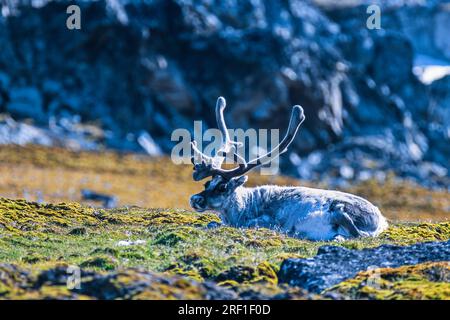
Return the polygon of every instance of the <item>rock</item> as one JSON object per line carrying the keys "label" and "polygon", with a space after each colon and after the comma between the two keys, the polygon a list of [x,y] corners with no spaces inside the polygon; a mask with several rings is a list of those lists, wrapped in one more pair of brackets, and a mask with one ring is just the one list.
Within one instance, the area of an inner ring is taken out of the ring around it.
{"label": "rock", "polygon": [[379,268],[359,273],[356,277],[343,282],[329,289],[327,289],[324,296],[332,298],[336,296],[342,299],[371,299],[386,300],[390,299],[403,300],[448,300],[450,297],[450,262],[430,262],[393,268]]}
{"label": "rock", "polygon": [[429,110],[429,114],[430,124],[428,134],[430,138],[430,160],[438,163],[448,169],[448,157],[444,157],[450,152],[450,114],[447,107],[450,105],[450,75],[449,75],[441,79],[434,81],[430,86],[432,97]]}
{"label": "rock", "polygon": [[80,124],[67,126],[68,120],[50,121],[49,127],[39,126],[35,124],[31,124],[21,121],[16,121],[7,115],[0,117],[0,144],[15,144],[20,145],[35,144],[47,146],[63,146],[69,149],[76,150],[98,150],[102,136],[101,130],[97,130],[91,126],[84,126]]}
{"label": "rock", "polygon": [[[410,83],[413,76],[412,72],[413,58],[413,51],[412,44],[404,37],[400,35],[387,34],[375,38],[374,51],[374,56],[372,61],[370,61],[370,71],[374,81],[378,84],[382,83],[383,84],[394,90],[399,88],[406,83]],[[391,63],[386,64],[387,60]]]}
{"label": "rock", "polygon": [[17,145],[36,144],[50,146],[52,145],[52,139],[50,135],[47,130],[39,128],[35,126],[24,123],[14,121],[12,118],[7,117],[0,120],[0,144],[19,144]]}
{"label": "rock", "polygon": [[10,77],[6,74],[4,72],[0,72],[0,92],[6,92],[9,87],[10,81]]}
{"label": "rock", "polygon": [[241,266],[237,265],[230,268],[224,271],[215,277],[215,281],[224,284],[230,284],[230,285],[238,283],[240,284],[245,283],[268,283],[277,284],[277,276],[273,266],[266,262],[262,262],[257,267]]}
{"label": "rock", "polygon": [[0,264],[0,276],[1,294],[3,299],[77,299],[81,298],[88,299],[189,299],[212,299],[223,300],[236,299],[237,295],[231,290],[219,287],[211,282],[201,283],[181,277],[154,273],[141,269],[131,269],[102,273],[83,269],[79,271],[80,278],[79,286],[72,289],[68,289],[69,277],[74,277],[68,270],[68,265],[59,265],[40,271],[36,270],[30,271],[11,264]]}
{"label": "rock", "polygon": [[10,100],[5,109],[12,114],[21,117],[30,118],[34,119],[38,121],[42,121],[45,116],[43,110],[43,103],[40,91],[33,87],[26,87],[22,88],[14,88],[9,91],[9,98]]}
{"label": "rock", "polygon": [[446,4],[440,4],[440,10],[437,11],[435,15],[435,28],[433,40],[436,47],[447,59],[450,59],[450,41],[447,33],[450,28],[450,6],[447,2]]}
{"label": "rock", "polygon": [[139,136],[137,140],[138,142],[141,146],[146,152],[148,154],[152,156],[162,156],[162,152],[158,145],[156,144],[154,140],[148,132],[144,131]]}
{"label": "rock", "polygon": [[431,261],[450,261],[450,241],[444,242],[428,242],[407,246],[383,245],[376,248],[357,250],[352,250],[337,246],[324,246],[320,247],[316,256],[308,259],[288,259],[283,262],[278,273],[278,278],[280,283],[286,283],[292,286],[298,286],[314,293],[319,293],[328,288],[354,276],[361,271],[365,271],[370,268],[383,268],[388,267],[393,268],[405,265],[414,265],[420,263]]}
{"label": "rock", "polygon": [[99,299],[153,299],[167,299],[171,298],[178,299],[233,299],[237,297],[232,291],[218,287],[211,283],[200,283],[184,278],[159,275],[151,273],[147,271],[137,269],[126,272],[123,271],[115,273],[104,275],[97,274],[90,280],[83,282],[79,291],[82,294],[92,296]]}
{"label": "rock", "polygon": [[117,201],[118,201],[116,196],[99,193],[88,189],[82,189],[81,192],[82,199],[85,200],[97,201],[102,202],[102,206],[105,208],[113,208],[117,206]]}

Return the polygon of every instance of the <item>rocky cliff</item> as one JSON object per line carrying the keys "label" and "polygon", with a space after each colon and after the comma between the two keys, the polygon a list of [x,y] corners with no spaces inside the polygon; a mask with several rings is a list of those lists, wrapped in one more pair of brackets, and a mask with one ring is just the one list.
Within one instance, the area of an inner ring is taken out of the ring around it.
{"label": "rocky cliff", "polygon": [[82,30],[67,30],[66,25],[68,1],[41,1],[32,5],[25,5],[20,1],[10,1],[3,5],[0,23],[0,111],[11,114],[16,120],[32,118],[37,126],[45,127],[55,123],[60,127],[75,115],[76,123],[93,123],[101,127],[103,133],[95,137],[108,147],[139,151],[138,136],[147,131],[163,152],[169,152],[174,143],[169,137],[175,128],[193,129],[193,119],[204,119],[209,126],[214,126],[212,107],[218,95],[226,96],[229,103],[227,118],[230,127],[276,128],[285,127],[291,105],[300,104],[305,108],[307,119],[289,157],[282,160],[282,171],[307,179],[325,179],[331,184],[374,177],[383,180],[390,169],[402,177],[411,178],[423,184],[448,188],[449,182],[450,133],[449,106],[450,76],[425,84],[413,70],[424,71],[423,57],[436,59],[445,65],[450,59],[449,43],[445,31],[450,19],[450,7],[437,1],[380,1],[382,29],[366,29],[368,1],[341,2],[337,5],[330,1],[203,1],[159,0],[151,1],[76,1],[82,12]]}

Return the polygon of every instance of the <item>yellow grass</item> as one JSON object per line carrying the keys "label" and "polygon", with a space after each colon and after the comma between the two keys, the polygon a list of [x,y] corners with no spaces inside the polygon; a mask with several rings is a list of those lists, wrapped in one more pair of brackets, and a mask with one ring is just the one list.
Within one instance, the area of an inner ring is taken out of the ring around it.
{"label": "yellow grass", "polygon": [[[203,187],[202,183],[191,181],[192,165],[174,165],[167,157],[155,158],[130,154],[126,155],[109,152],[94,153],[86,152],[72,152],[64,149],[35,146],[20,147],[16,146],[0,146],[0,196],[10,198],[25,198],[29,200],[40,200],[53,203],[68,201],[83,202],[81,198],[81,189],[86,188],[99,192],[117,196],[120,206],[133,205],[152,208],[180,208],[189,209],[189,196],[200,191]],[[449,219],[450,201],[449,193],[444,191],[433,191],[408,183],[396,183],[392,178],[383,184],[371,181],[354,186],[346,190],[365,197],[377,205],[388,218],[395,220],[406,220],[410,221],[427,220],[439,221]],[[255,172],[250,175],[249,186],[262,184],[303,185],[325,187],[320,181],[305,183],[295,179],[281,176],[262,176]]]}

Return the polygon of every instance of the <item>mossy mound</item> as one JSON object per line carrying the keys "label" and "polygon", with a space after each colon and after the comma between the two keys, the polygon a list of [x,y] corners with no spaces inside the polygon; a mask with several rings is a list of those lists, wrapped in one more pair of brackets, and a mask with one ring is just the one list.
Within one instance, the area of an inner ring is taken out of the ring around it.
{"label": "mossy mound", "polygon": [[116,269],[118,264],[117,260],[109,256],[95,256],[89,258],[85,261],[80,264],[81,269],[82,268],[93,268],[103,270],[112,270]]}
{"label": "mossy mound", "polygon": [[13,299],[17,300],[26,299],[77,299],[81,300],[92,299],[122,299],[181,300],[218,299],[222,300],[231,299],[306,299],[319,298],[298,288],[277,287],[276,285],[264,286],[258,284],[253,286],[243,286],[233,289],[221,287],[211,282],[200,282],[185,277],[151,272],[140,268],[130,268],[107,272],[88,271],[80,269],[78,278],[74,278],[73,266],[62,263],[53,263],[41,269],[24,268],[11,264],[0,264],[0,299]]}
{"label": "mossy mound", "polygon": [[234,266],[218,275],[215,280],[221,285],[229,285],[242,284],[257,283],[259,282],[264,283],[269,282],[267,283],[277,284],[277,275],[274,267],[267,262],[263,262],[255,267],[245,266]]}
{"label": "mossy mound", "polygon": [[404,266],[397,268],[381,268],[359,273],[354,279],[347,280],[328,290],[328,293],[337,293],[351,299],[412,299],[416,300],[421,299],[427,299],[450,300],[450,262],[432,262],[409,266]]}
{"label": "mossy mound", "polygon": [[55,205],[53,204],[40,204],[33,202],[28,202],[24,200],[13,200],[0,198],[0,226],[9,231],[20,233],[29,231],[46,232],[59,232],[62,230],[75,225],[94,225],[98,222],[93,209],[85,208],[76,203],[67,204],[63,203]]}
{"label": "mossy mound", "polygon": [[80,279],[73,280],[68,265],[60,264],[39,271],[20,268],[14,265],[0,264],[0,299],[156,299],[160,300],[173,299],[205,299],[209,298],[220,299],[230,299],[237,298],[234,292],[218,287],[213,284],[203,284],[183,278],[158,274],[138,269],[130,269],[107,273],[87,272],[80,272]]}
{"label": "mossy mound", "polygon": [[184,210],[166,210],[162,209],[144,210],[139,208],[106,210],[99,209],[83,206],[77,203],[43,204],[28,201],[21,199],[16,200],[0,198],[0,228],[15,233],[22,234],[29,232],[58,233],[56,234],[66,233],[70,235],[85,235],[87,231],[86,227],[99,227],[109,225],[141,225],[146,226],[164,224],[189,225],[205,225],[210,222],[219,220],[215,215],[209,214],[200,215]]}
{"label": "mossy mound", "polygon": [[419,242],[432,241],[445,241],[449,239],[450,231],[450,221],[437,224],[433,223],[403,224],[394,224],[384,232],[381,236],[382,238],[395,241],[400,244],[411,244]]}

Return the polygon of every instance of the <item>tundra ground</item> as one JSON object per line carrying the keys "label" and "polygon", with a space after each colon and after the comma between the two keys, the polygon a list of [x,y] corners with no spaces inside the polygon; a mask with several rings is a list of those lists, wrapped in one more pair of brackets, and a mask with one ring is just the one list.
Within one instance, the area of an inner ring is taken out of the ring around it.
{"label": "tundra ground", "polygon": [[[383,184],[371,180],[350,190],[366,197],[380,207],[383,213],[391,219],[391,227],[379,237],[332,243],[314,242],[292,238],[268,229],[238,229],[220,225],[218,217],[212,213],[196,213],[186,208],[188,196],[201,190],[201,184],[191,182],[191,166],[176,167],[164,158],[156,159],[132,155],[76,153],[61,149],[9,146],[0,148],[0,193],[3,197],[0,201],[0,298],[56,298],[93,299],[128,298],[137,299],[270,298],[312,299],[328,297],[381,299],[409,298],[450,299],[449,267],[442,263],[426,263],[413,266],[381,270],[383,283],[376,288],[366,285],[367,273],[362,273],[319,295],[310,294],[301,289],[278,284],[277,272],[283,260],[292,257],[313,257],[321,245],[330,244],[359,249],[387,244],[405,245],[428,241],[445,241],[450,239],[450,222],[446,221],[450,204],[448,193],[428,190],[407,183],[396,183],[393,179]],[[119,198],[120,208],[108,210],[98,208],[96,203],[81,203],[80,191],[84,188],[115,195]],[[261,177],[253,174],[250,180],[253,184],[272,183],[297,185],[299,181],[283,177]],[[81,269],[81,289],[67,288],[67,269],[70,265]],[[437,269],[440,277],[432,276]]]}

